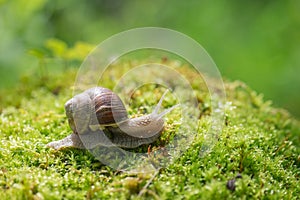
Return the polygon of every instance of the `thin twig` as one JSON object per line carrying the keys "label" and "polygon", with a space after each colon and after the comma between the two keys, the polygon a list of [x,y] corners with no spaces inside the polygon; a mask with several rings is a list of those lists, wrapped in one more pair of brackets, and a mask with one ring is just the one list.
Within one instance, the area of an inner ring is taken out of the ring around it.
{"label": "thin twig", "polygon": [[159,172],[159,169],[157,169],[154,174],[144,187],[143,187],[141,191],[139,192],[138,197],[140,197],[144,194],[142,193],[145,193],[148,187],[153,181],[156,176]]}

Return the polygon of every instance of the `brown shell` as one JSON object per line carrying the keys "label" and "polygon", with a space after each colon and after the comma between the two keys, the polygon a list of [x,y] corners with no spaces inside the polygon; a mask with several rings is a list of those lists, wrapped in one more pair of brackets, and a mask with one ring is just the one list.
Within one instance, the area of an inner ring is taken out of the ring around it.
{"label": "brown shell", "polygon": [[70,126],[74,133],[86,133],[92,126],[96,125],[107,126],[111,126],[116,123],[124,121],[128,119],[127,111],[123,103],[119,97],[110,90],[105,88],[99,87],[94,87],[83,92],[73,97],[73,98],[66,102],[65,107],[66,113],[68,120]]}
{"label": "brown shell", "polygon": [[110,90],[106,88],[99,87],[95,87],[90,89],[86,91],[89,95],[95,107],[95,110],[98,122],[101,125],[108,125],[123,121],[129,118],[125,107],[121,99],[114,93]]}

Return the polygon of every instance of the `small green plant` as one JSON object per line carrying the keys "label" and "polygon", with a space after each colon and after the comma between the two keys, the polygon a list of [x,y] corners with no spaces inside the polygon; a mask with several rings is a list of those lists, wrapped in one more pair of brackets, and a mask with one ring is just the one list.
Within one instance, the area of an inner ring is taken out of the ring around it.
{"label": "small green plant", "polygon": [[51,38],[46,40],[43,48],[29,49],[28,53],[38,59],[38,64],[41,78],[47,78],[48,74],[53,72],[55,69],[61,71],[71,67],[78,66],[92,50],[93,50],[95,46],[84,42],[76,42],[73,47],[68,47],[67,43],[63,41],[56,38]]}

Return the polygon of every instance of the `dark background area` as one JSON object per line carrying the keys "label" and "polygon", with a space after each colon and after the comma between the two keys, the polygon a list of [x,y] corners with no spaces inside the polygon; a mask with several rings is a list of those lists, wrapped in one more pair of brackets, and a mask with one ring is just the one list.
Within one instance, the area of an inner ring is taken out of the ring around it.
{"label": "dark background area", "polygon": [[242,80],[259,92],[265,94],[265,99],[272,100],[275,106],[286,108],[297,117],[300,118],[300,77],[300,0],[265,0],[243,1],[237,0],[223,1],[193,0],[189,1],[161,0],[144,1],[134,0],[129,1],[115,0],[82,1],[78,0],[0,0],[0,88],[13,88],[22,74],[37,70],[39,61],[27,52],[32,49],[43,49],[46,40],[50,38],[56,38],[71,46],[80,41],[94,44],[98,44],[112,35],[132,28],[148,26],[164,27],[179,31],[193,38],[205,48],[214,60],[223,76],[231,80]]}

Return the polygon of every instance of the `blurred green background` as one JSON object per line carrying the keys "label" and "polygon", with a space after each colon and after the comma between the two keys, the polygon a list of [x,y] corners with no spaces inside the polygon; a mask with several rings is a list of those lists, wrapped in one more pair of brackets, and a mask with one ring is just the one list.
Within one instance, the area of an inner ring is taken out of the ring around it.
{"label": "blurred green background", "polygon": [[[193,0],[187,1],[177,0],[156,0],[146,1],[132,0],[128,1],[122,0],[97,0],[92,1],[70,0],[0,0],[0,88],[13,88],[21,75],[30,71],[38,70],[41,60],[35,57],[47,55],[44,51],[45,43],[49,38],[57,38],[69,46],[73,46],[79,41],[92,44],[97,44],[112,35],[128,29],[146,26],[156,26],[170,28],[184,33],[198,41],[208,52],[214,60],[223,76],[231,80],[242,80],[259,92],[264,93],[266,99],[271,99],[276,106],[284,107],[299,118],[300,114],[300,29],[300,0],[255,0],[251,1],[231,0],[225,1]],[[33,50],[35,55],[30,54],[28,50]]]}

